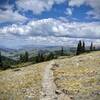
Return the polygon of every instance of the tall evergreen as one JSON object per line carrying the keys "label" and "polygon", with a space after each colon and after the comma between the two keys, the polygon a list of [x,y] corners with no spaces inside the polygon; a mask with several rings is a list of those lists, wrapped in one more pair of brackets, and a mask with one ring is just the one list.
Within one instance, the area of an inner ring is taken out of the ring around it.
{"label": "tall evergreen", "polygon": [[91,41],[90,50],[91,51],[93,51],[93,43]]}
{"label": "tall evergreen", "polygon": [[39,51],[37,58],[37,62],[41,62],[41,53]]}
{"label": "tall evergreen", "polygon": [[2,56],[0,51],[0,67],[4,66],[3,65],[2,60]]}
{"label": "tall evergreen", "polygon": [[27,51],[26,50],[24,58],[24,59],[26,63],[29,59],[29,55]]}
{"label": "tall evergreen", "polygon": [[42,52],[40,55],[40,60],[41,62],[44,61],[44,56]]}
{"label": "tall evergreen", "polygon": [[48,57],[49,60],[54,59],[54,55],[51,51]]}
{"label": "tall evergreen", "polygon": [[82,43],[81,40],[80,40],[77,47],[76,55],[78,55],[85,52],[85,42],[83,41]]}
{"label": "tall evergreen", "polygon": [[39,53],[35,58],[35,62],[38,63],[39,61]]}
{"label": "tall evergreen", "polygon": [[24,60],[24,58],[22,54],[20,54],[20,62],[23,62]]}
{"label": "tall evergreen", "polygon": [[43,53],[38,52],[38,53],[36,57],[36,62],[40,62],[44,61],[44,57]]}
{"label": "tall evergreen", "polygon": [[77,47],[76,55],[78,55],[82,53],[82,44],[81,40],[80,40]]}
{"label": "tall evergreen", "polygon": [[85,42],[83,40],[82,50],[83,54],[85,51]]}
{"label": "tall evergreen", "polygon": [[96,49],[94,45],[93,50],[94,52]]}
{"label": "tall evergreen", "polygon": [[64,51],[62,46],[61,48],[61,56],[65,55],[64,54]]}
{"label": "tall evergreen", "polygon": [[79,55],[79,44],[78,42],[76,53],[76,55]]}

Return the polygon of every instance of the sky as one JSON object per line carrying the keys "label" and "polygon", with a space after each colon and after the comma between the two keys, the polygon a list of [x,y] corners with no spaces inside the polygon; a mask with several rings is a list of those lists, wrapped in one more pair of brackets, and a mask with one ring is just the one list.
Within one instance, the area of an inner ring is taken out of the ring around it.
{"label": "sky", "polygon": [[92,41],[96,46],[100,46],[100,0],[0,0],[0,46],[2,46],[12,48],[19,48],[25,45],[33,45],[60,46],[74,46],[77,44],[79,40],[83,40],[87,43],[85,44],[89,46]]}

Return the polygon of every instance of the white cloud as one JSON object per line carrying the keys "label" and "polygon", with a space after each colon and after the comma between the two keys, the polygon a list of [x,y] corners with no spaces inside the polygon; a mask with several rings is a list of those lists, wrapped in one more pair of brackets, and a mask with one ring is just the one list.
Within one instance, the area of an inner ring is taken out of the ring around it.
{"label": "white cloud", "polygon": [[17,0],[16,5],[17,3],[17,5],[20,9],[29,10],[33,11],[34,14],[40,14],[44,11],[47,11],[51,9],[54,4],[59,4],[65,1],[66,0]]}
{"label": "white cloud", "polygon": [[67,8],[65,12],[65,13],[67,16],[71,16],[72,14],[72,8]]}
{"label": "white cloud", "polygon": [[28,19],[17,12],[19,11],[14,11],[16,12],[12,11],[12,6],[11,8],[10,6],[5,9],[7,10],[1,10],[0,8],[0,20],[1,24],[3,22],[19,22],[27,20]]}
{"label": "white cloud", "polygon": [[34,20],[30,22],[26,25],[15,25],[17,24],[13,25],[15,24],[5,27],[4,27],[0,29],[0,33],[12,34],[17,36],[21,35],[19,36],[49,36],[64,37],[64,36],[68,37],[85,38],[100,38],[100,23],[96,22],[85,23],[84,21],[84,23],[80,22],[64,22],[60,20],[57,20],[52,18],[48,18],[48,19],[39,20],[35,20],[34,22]]}
{"label": "white cloud", "polygon": [[[100,9],[99,11],[100,7],[100,0],[22,0],[17,0],[16,3],[18,7],[18,8],[22,10],[22,9],[26,11],[29,10],[33,11],[34,14],[40,14],[45,11],[49,11],[53,6],[54,4],[58,4],[62,3],[66,1],[67,4],[67,1],[68,1],[69,8],[70,7],[72,7],[76,6],[79,7],[84,4],[85,5],[87,5],[91,7],[92,9],[93,10],[89,11],[87,15],[90,16],[92,16],[92,18],[99,19],[100,19]],[[66,14],[68,15],[72,15],[72,9],[70,8],[70,9],[66,7],[67,9]]]}
{"label": "white cloud", "polygon": [[69,6],[78,6],[78,7],[82,5],[84,3],[85,3],[86,0],[69,0]]}
{"label": "white cloud", "polygon": [[100,19],[100,0],[69,0],[69,6],[73,7],[76,6],[78,7],[84,4],[85,5],[91,6],[90,7],[94,10],[89,11],[88,14],[90,16],[91,16],[96,19]]}
{"label": "white cloud", "polygon": [[[90,40],[94,42],[95,44],[99,42],[95,41],[98,40],[100,43],[100,23],[96,22],[83,23],[81,22],[65,22],[61,20],[58,20],[50,18],[49,19],[37,20],[34,21],[34,20],[30,22],[26,25],[17,25],[15,24],[1,28],[0,29],[0,37],[2,37],[4,39],[12,39],[13,42],[15,37],[17,41],[20,40],[27,41],[27,42],[23,42],[22,44],[27,44],[27,43],[41,45],[41,44],[52,45],[72,45],[76,43],[77,43],[77,41],[81,39],[86,41],[90,41]],[[21,45],[21,41],[20,43]]]}

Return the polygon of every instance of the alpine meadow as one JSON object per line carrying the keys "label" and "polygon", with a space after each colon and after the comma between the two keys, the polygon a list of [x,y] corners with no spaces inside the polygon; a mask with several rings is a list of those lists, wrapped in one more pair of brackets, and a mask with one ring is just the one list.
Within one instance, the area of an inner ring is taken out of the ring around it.
{"label": "alpine meadow", "polygon": [[100,0],[0,0],[0,100],[100,100]]}

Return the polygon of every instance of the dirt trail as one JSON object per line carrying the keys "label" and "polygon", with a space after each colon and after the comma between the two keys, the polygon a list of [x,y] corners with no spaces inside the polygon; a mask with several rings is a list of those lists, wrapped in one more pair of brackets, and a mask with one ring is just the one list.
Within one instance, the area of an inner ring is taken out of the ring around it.
{"label": "dirt trail", "polygon": [[54,92],[57,90],[57,89],[53,79],[54,79],[53,76],[53,71],[50,69],[54,66],[51,66],[56,63],[53,61],[52,61],[48,64],[50,65],[47,65],[43,74],[43,79],[42,86],[42,90],[40,98],[40,100],[71,100],[69,97],[62,93],[58,95]]}
{"label": "dirt trail", "polygon": [[43,90],[42,88],[42,94],[40,100],[58,100],[56,98],[56,94],[55,93],[56,87],[53,81],[53,72],[51,71],[52,65],[54,62],[55,61],[51,61],[48,66],[47,65],[43,74],[43,79],[42,86]]}

